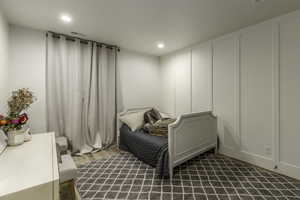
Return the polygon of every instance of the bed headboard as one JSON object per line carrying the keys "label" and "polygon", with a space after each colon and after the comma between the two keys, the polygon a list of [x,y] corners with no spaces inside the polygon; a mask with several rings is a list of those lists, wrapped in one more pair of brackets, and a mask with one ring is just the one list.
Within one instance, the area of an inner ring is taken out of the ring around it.
{"label": "bed headboard", "polygon": [[136,107],[138,108],[134,108],[126,109],[126,110],[119,113],[118,112],[118,117],[123,116],[127,114],[138,112],[145,111],[152,109],[152,107]]}
{"label": "bed headboard", "polygon": [[126,109],[126,110],[121,112],[117,114],[117,121],[118,125],[117,127],[119,130],[120,126],[121,128],[122,122],[118,119],[122,116],[133,113],[139,112],[143,112],[143,111],[145,112],[153,108],[151,107],[136,107],[138,108],[134,108]]}

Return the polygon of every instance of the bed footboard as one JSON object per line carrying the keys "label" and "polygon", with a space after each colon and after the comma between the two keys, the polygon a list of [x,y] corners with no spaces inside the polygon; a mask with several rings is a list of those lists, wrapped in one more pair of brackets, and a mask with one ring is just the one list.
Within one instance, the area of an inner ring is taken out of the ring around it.
{"label": "bed footboard", "polygon": [[211,112],[204,112],[198,113],[186,114],[182,115],[173,123],[169,125],[168,129],[169,139],[168,143],[169,153],[169,167],[170,179],[173,175],[173,169],[177,166],[190,159],[204,152],[213,148],[217,148],[217,121],[215,116],[213,116]]}

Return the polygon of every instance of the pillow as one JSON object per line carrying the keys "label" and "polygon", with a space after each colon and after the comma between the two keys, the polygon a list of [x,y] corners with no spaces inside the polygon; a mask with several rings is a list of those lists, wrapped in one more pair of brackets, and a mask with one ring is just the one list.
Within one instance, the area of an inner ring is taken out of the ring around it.
{"label": "pillow", "polygon": [[135,112],[137,113],[133,113],[127,114],[125,115],[120,117],[119,119],[128,126],[131,130],[131,131],[135,131],[143,127],[144,121],[144,112]]}
{"label": "pillow", "polygon": [[154,123],[162,118],[160,114],[157,110],[153,108],[154,109],[148,110],[150,111],[145,112],[144,117],[144,121],[145,123],[149,123],[153,125]]}

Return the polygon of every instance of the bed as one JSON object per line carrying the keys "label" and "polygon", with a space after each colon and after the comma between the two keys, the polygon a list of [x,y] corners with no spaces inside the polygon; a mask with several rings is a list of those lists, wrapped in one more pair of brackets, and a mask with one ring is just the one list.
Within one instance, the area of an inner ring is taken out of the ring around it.
{"label": "bed", "polygon": [[[217,150],[217,124],[216,117],[210,112],[203,112],[197,113],[184,114],[177,117],[176,121],[168,126],[168,137],[155,136],[147,133],[141,129],[133,132],[127,125],[118,120],[118,126],[117,141],[120,149],[130,152],[144,162],[156,168],[158,174],[162,177],[169,177],[171,180],[173,176],[173,171],[175,167],[200,154],[212,149]],[[133,108],[118,114],[118,118],[130,113],[139,112],[145,112],[152,108]],[[163,112],[162,115],[166,116]]]}

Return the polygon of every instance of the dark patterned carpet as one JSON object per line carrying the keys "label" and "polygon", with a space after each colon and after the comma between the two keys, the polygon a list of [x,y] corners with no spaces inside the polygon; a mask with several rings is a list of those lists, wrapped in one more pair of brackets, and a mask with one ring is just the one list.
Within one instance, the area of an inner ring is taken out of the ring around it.
{"label": "dark patterned carpet", "polygon": [[77,181],[77,187],[83,200],[118,199],[161,199],[166,200],[171,199],[175,200],[186,199],[191,200],[198,199],[225,200],[230,199],[237,200],[241,199],[250,200],[269,200],[273,199],[282,200],[300,200],[300,181],[261,169],[245,163],[219,155],[209,154],[202,155],[176,168],[174,178],[172,182],[166,179],[159,179],[155,173],[155,169],[143,163],[129,153],[122,153],[119,155],[92,162],[86,165],[79,167],[79,177]]}

